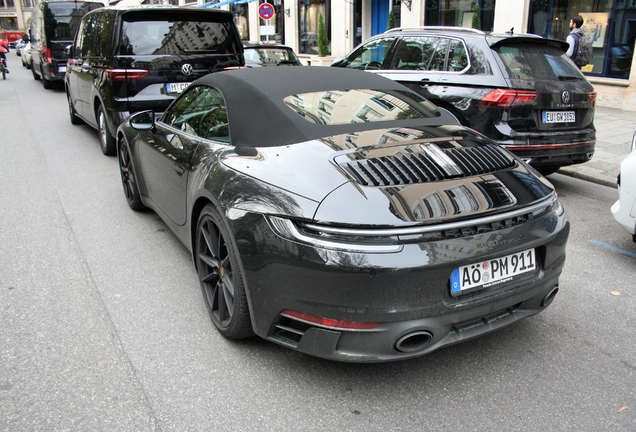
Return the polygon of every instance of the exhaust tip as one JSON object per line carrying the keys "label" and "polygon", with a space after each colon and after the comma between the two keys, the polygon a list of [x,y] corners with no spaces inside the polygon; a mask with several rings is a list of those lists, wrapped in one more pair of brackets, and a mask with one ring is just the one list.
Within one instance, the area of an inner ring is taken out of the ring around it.
{"label": "exhaust tip", "polygon": [[554,286],[546,295],[542,300],[540,305],[542,306],[540,307],[546,307],[550,305],[554,299],[558,291],[558,286]]}
{"label": "exhaust tip", "polygon": [[395,344],[395,349],[401,352],[410,353],[418,351],[423,349],[430,344],[433,339],[432,333],[425,331],[416,331],[407,334],[401,337]]}

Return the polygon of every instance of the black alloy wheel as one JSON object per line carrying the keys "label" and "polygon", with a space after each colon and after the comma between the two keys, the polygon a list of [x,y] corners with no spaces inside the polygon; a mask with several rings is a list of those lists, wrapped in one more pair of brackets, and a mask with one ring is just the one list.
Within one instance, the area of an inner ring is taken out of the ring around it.
{"label": "black alloy wheel", "polygon": [[122,140],[119,145],[118,158],[122,183],[127,201],[131,208],[136,211],[142,211],[146,209],[146,206],[142,203],[134,172],[133,162],[127,145]]}
{"label": "black alloy wheel", "polygon": [[101,149],[104,155],[110,156],[114,155],[116,151],[115,140],[111,134],[108,127],[106,115],[104,110],[101,104],[98,108],[97,113],[98,130]]}
{"label": "black alloy wheel", "polygon": [[243,280],[242,274],[235,250],[229,233],[219,214],[212,205],[207,205],[203,210],[199,218],[196,235],[195,254],[195,260],[201,286],[208,311],[215,326],[222,335],[230,339],[239,339],[248,337],[254,334],[252,329]]}
{"label": "black alloy wheel", "polygon": [[77,113],[74,108],[72,102],[71,98],[69,93],[67,91],[67,97],[69,112],[70,120],[71,124],[75,125],[79,125],[84,123],[77,115]]}

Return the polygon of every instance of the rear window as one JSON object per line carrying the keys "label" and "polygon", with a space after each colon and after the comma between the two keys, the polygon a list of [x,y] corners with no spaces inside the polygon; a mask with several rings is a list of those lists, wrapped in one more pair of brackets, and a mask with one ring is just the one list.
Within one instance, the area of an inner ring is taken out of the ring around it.
{"label": "rear window", "polygon": [[61,39],[68,40],[73,39],[81,19],[85,14],[95,9],[103,7],[103,3],[86,2],[88,3],[78,2],[49,2],[47,5],[49,12],[53,16],[44,18],[47,37],[51,40]]}
{"label": "rear window", "polygon": [[284,99],[286,105],[312,123],[328,125],[339,125],[353,123],[361,123],[439,117],[439,112],[433,104],[407,92],[393,91],[385,91],[366,89],[358,89],[360,90],[332,91],[298,94],[289,96]]}
{"label": "rear window", "polygon": [[203,13],[197,15],[184,13],[182,17],[177,14],[167,15],[163,20],[153,16],[148,19],[131,19],[126,16],[122,26],[120,50],[121,55],[169,55],[192,54],[234,54],[241,51],[236,46],[237,39],[233,32],[233,21],[221,22],[206,21]]}
{"label": "rear window", "polygon": [[503,61],[506,67],[511,79],[526,80],[553,80],[566,77],[585,79],[580,71],[568,58],[563,51],[555,47],[537,44],[526,44],[524,45],[497,46],[495,50]]}

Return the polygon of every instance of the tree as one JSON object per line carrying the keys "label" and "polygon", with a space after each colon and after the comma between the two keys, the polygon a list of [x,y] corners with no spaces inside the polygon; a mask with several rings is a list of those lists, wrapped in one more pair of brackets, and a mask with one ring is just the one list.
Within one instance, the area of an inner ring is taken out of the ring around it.
{"label": "tree", "polygon": [[387,30],[389,30],[396,27],[396,21],[395,16],[392,10],[391,10],[389,14],[389,16]]}
{"label": "tree", "polygon": [[319,15],[318,39],[318,56],[323,57],[329,55],[329,43],[326,32],[324,21],[322,14]]}
{"label": "tree", "polygon": [[481,24],[479,16],[479,6],[476,2],[475,4],[472,19],[472,28],[479,29],[481,29]]}

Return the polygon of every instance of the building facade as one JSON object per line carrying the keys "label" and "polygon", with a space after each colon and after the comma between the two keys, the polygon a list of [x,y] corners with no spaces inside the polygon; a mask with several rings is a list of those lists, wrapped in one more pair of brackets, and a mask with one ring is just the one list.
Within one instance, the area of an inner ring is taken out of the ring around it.
{"label": "building facade", "polygon": [[[636,66],[634,56],[636,29],[636,0],[268,0],[275,12],[261,19],[264,0],[122,0],[126,2],[188,4],[201,7],[217,7],[232,12],[244,42],[273,41],[291,46],[299,55],[304,64],[327,66],[337,57],[344,56],[360,43],[373,35],[386,31],[390,21],[396,26],[408,27],[429,26],[477,26],[485,31],[504,32],[512,29],[516,33],[529,33],[564,40],[569,32],[569,17],[579,14],[584,18],[584,28],[593,41],[594,55],[591,63],[583,71],[598,91],[598,104],[636,111]],[[29,27],[32,9],[38,0],[0,0],[0,27],[10,29],[25,29]],[[318,30],[322,19],[329,42],[329,56],[318,57]]]}

